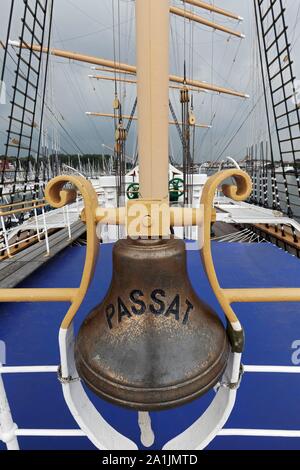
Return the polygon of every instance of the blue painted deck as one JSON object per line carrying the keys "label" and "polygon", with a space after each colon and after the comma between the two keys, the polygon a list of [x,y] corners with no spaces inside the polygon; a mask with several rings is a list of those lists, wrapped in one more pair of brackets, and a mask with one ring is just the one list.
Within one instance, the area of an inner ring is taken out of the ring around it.
{"label": "blue painted deck", "polygon": [[[46,304],[28,303],[24,304],[0,304],[0,340],[5,341],[7,348],[7,365],[54,365],[60,363],[57,337],[59,326],[67,308],[67,304]],[[236,406],[226,428],[251,428],[300,430],[300,376],[296,374],[245,374],[238,395]],[[237,244],[215,243],[213,249],[215,263],[222,287],[300,287],[300,261],[269,244]],[[300,303],[274,304],[236,304],[235,309],[245,329],[246,337],[246,348],[243,358],[244,364],[279,365],[292,365],[292,343],[300,338]],[[14,419],[20,428],[78,428],[64,402],[61,389],[55,374],[16,374],[3,376]],[[76,287],[79,283],[86,249],[82,247],[70,247],[56,257],[26,280],[20,287]],[[209,395],[178,409],[151,414],[156,437],[153,449],[159,449],[168,440],[192,423],[207,406],[211,396]],[[84,303],[77,316],[76,323],[77,328],[86,314],[101,301],[108,287],[111,276],[111,245],[106,245],[101,247],[95,277]],[[232,437],[218,437],[210,444],[209,449],[300,449],[300,439]],[[105,418],[119,430],[139,443],[139,433],[136,413],[109,404],[93,396],[93,400],[102,411]],[[22,449],[94,449],[93,445],[85,438],[31,438],[26,437],[18,439]],[[188,255],[188,269],[193,286],[203,299],[222,314],[204,275],[198,252],[190,251]]]}

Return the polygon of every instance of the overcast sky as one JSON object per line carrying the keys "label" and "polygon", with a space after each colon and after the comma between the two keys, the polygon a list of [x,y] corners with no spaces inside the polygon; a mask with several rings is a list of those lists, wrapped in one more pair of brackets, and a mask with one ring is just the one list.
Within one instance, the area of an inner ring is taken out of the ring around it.
{"label": "overcast sky", "polygon": [[[171,44],[170,61],[170,71],[179,75],[183,75],[183,59],[185,53],[189,76],[250,94],[250,99],[246,100],[208,93],[194,93],[194,106],[197,123],[212,124],[211,130],[196,129],[196,159],[200,161],[220,158],[228,154],[241,159],[245,154],[247,145],[265,137],[265,119],[262,99],[240,131],[232,138],[258,99],[261,88],[260,71],[257,65],[256,33],[252,0],[220,0],[210,2],[239,14],[245,19],[241,23],[188,6],[196,13],[244,33],[247,37],[242,40],[197,24],[192,25],[181,18],[172,17],[170,37]],[[93,72],[89,64],[71,62],[67,60],[51,57],[51,73],[46,101],[72,136],[73,142],[62,132],[55,131],[47,116],[46,120],[49,136],[49,146],[58,133],[62,148],[71,153],[77,153],[79,147],[85,153],[102,153],[104,145],[113,147],[113,121],[108,119],[87,117],[84,112],[91,111],[111,113],[114,96],[114,83],[96,81],[87,76]],[[129,0],[55,0],[52,42],[53,47],[75,51],[110,59],[114,58],[113,45],[115,37],[117,59],[123,62],[135,64],[135,47],[134,2]],[[300,0],[286,0],[290,39],[293,49],[292,53],[296,59],[300,36],[299,18]],[[130,113],[135,97],[135,86],[130,84],[121,87],[124,114]],[[0,40],[5,41],[10,0],[0,0]],[[3,152],[4,132],[7,127],[5,119],[9,113],[9,106],[0,105],[0,153]],[[170,131],[171,150],[176,159],[180,159],[180,147],[175,128]],[[136,141],[136,124],[133,124],[127,147],[127,154],[133,155]],[[170,95],[179,120],[180,114],[179,92],[172,90]],[[21,22],[15,21],[11,39],[17,39]],[[113,2],[115,13],[115,36],[113,32]],[[175,0],[171,3],[182,7],[182,2]],[[120,8],[120,25],[118,25],[118,8]],[[296,62],[295,69],[297,78],[299,67]],[[4,58],[1,50],[0,59]]]}

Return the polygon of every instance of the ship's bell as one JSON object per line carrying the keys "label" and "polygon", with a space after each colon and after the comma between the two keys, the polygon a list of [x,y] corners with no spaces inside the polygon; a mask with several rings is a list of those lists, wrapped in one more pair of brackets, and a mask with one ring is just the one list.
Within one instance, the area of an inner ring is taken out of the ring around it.
{"label": "ship's bell", "polygon": [[218,316],[204,302],[199,299],[192,287],[187,273],[185,245],[183,241],[177,239],[161,240],[141,240],[123,239],[116,243],[113,250],[113,276],[109,290],[103,302],[88,315],[81,326],[75,345],[75,359],[79,375],[88,386],[99,396],[118,405],[142,411],[160,410],[181,405],[202,395],[217,383],[225,370],[229,352],[229,341],[224,327]]}

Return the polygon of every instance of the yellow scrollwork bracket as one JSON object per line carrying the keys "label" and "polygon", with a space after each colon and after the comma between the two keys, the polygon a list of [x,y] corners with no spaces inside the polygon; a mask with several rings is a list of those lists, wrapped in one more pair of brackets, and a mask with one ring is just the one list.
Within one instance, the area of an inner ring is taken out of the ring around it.
{"label": "yellow scrollwork bracket", "polygon": [[229,322],[232,324],[239,322],[232,308],[229,301],[219,283],[214,266],[211,250],[211,223],[213,220],[213,204],[216,191],[220,184],[232,177],[236,180],[236,185],[223,184],[222,190],[225,195],[236,201],[243,201],[251,194],[252,188],[251,180],[247,173],[236,169],[231,169],[217,173],[209,178],[204,187],[201,199],[201,203],[204,213],[203,242],[201,250],[201,255],[204,267],[211,286]]}
{"label": "yellow scrollwork bracket", "polygon": [[213,213],[213,204],[215,193],[219,185],[230,178],[234,178],[236,185],[223,184],[222,189],[224,195],[236,201],[242,201],[248,198],[251,193],[252,187],[250,178],[246,173],[241,170],[235,169],[230,169],[218,173],[209,178],[203,190],[201,201],[204,209],[204,238],[201,253],[204,267],[211,286],[227,318],[231,325],[239,325],[238,319],[231,306],[232,303],[245,302],[289,302],[300,301],[300,288],[292,288],[228,289],[221,288],[215,271],[211,250],[211,241],[210,236],[211,224]]}
{"label": "yellow scrollwork bracket", "polygon": [[[79,288],[60,288],[0,289],[0,302],[70,302],[71,305],[61,325],[63,329],[67,329],[70,325],[85,296],[93,276],[99,248],[99,243],[96,233],[96,223],[100,221],[97,195],[91,183],[83,177],[77,176],[58,176],[49,182],[46,188],[46,200],[52,207],[59,208],[76,200],[76,190],[80,192],[84,201],[84,210],[82,216],[87,228],[87,245],[85,263]],[[250,178],[243,170],[229,169],[218,173],[209,178],[203,190],[201,199],[204,215],[204,238],[201,250],[201,255],[206,273],[212,288],[231,326],[236,325],[239,330],[240,324],[230,304],[238,302],[289,302],[300,301],[300,288],[238,289],[221,289],[215,270],[211,250],[211,243],[210,236],[211,224],[215,219],[215,210],[213,206],[214,197],[218,186],[230,178],[235,179],[236,185],[223,184],[222,190],[225,195],[236,201],[243,201],[250,195],[252,187]],[[117,223],[122,223],[124,218],[123,209],[121,221],[117,219]],[[67,184],[72,184],[73,188],[66,188]],[[193,217],[190,222],[194,226]]]}
{"label": "yellow scrollwork bracket", "polygon": [[[75,201],[76,199],[77,189],[81,194],[84,200],[85,214],[85,221],[87,229],[87,245],[85,262],[81,282],[78,288],[36,288],[23,289],[19,288],[5,289],[0,289],[0,302],[71,302],[70,307],[61,325],[62,329],[67,329],[70,325],[85,296],[93,276],[99,248],[99,243],[96,233],[96,220],[95,215],[98,204],[97,195],[91,183],[83,177],[77,176],[58,176],[50,181],[46,188],[45,194],[47,202],[54,208],[60,208]],[[65,189],[66,184],[70,184],[76,188]]]}

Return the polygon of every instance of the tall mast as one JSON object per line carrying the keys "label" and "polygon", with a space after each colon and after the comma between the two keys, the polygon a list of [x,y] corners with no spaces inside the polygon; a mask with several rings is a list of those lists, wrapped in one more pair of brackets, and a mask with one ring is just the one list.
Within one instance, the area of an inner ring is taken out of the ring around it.
{"label": "tall mast", "polygon": [[145,199],[158,200],[168,200],[168,193],[169,135],[168,131],[169,121],[169,0],[136,0],[137,59],[138,130],[139,174],[141,198]]}

